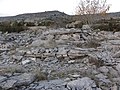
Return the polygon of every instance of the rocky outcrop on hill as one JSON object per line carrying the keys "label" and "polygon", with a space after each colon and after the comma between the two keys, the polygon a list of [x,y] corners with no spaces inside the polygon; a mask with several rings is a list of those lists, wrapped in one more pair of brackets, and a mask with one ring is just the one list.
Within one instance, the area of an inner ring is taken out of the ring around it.
{"label": "rocky outcrop on hill", "polygon": [[120,88],[120,54],[119,56],[120,50],[120,36],[120,32],[114,32],[116,33],[104,31],[95,32],[88,28],[88,24],[83,26],[84,29],[73,29],[75,28],[69,29],[61,28],[55,29],[43,27],[31,27],[30,30],[21,32],[22,33],[0,33],[0,90],[119,90]]}
{"label": "rocky outcrop on hill", "polygon": [[[44,25],[45,22],[54,24],[54,27],[63,27],[61,28],[65,27],[69,28],[73,27],[77,27],[77,28],[81,27],[81,24],[78,25],[78,22],[79,24],[82,20],[83,23],[89,23],[87,22],[95,23],[100,20],[104,18],[105,20],[109,20],[111,18],[115,19],[119,19],[120,13],[120,12],[110,13],[108,13],[104,16],[99,14],[91,15],[68,15],[63,12],[55,11],[44,11],[46,12],[32,13],[20,14],[15,16],[1,17],[0,18],[0,22],[5,22],[5,21],[9,22],[13,21],[22,22],[22,23],[24,22],[28,24],[31,24],[29,23],[36,25],[42,25],[47,26],[46,24]],[[97,28],[99,26],[98,24]],[[118,24],[117,27],[119,26]]]}
{"label": "rocky outcrop on hill", "polygon": [[0,17],[0,22],[7,22],[14,21],[23,22],[27,22],[32,23],[30,22],[34,23],[34,24],[39,22],[39,24],[46,22],[53,22],[54,24],[54,26],[59,27],[65,27],[66,24],[72,21],[72,17],[71,16],[66,14],[62,12],[56,11],[46,11],[46,12],[32,13],[20,14],[20,15],[5,17]]}

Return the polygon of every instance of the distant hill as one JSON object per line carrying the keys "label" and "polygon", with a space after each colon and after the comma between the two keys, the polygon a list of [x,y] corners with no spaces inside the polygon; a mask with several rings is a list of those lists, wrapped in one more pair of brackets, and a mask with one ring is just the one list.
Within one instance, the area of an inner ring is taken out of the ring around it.
{"label": "distant hill", "polygon": [[[42,20],[51,20],[55,22],[56,22],[56,24],[61,26],[65,26],[66,23],[69,23],[73,21],[80,20],[82,21],[86,19],[86,15],[68,15],[63,12],[55,11],[45,11],[47,12],[32,13],[20,14],[15,16],[1,17],[0,18],[0,22],[6,21],[10,21],[21,20],[19,21],[24,20],[26,22],[33,22],[38,21],[40,22]],[[107,19],[112,18],[120,18],[120,12],[116,12],[114,13],[108,13],[104,16],[98,15],[100,14],[92,15],[91,16],[91,17],[93,20],[97,20],[103,18]]]}
{"label": "distant hill", "polygon": [[56,11],[46,11],[44,12],[34,13],[30,13],[20,14],[15,16],[1,17],[0,16],[0,21],[6,21],[11,20],[9,21],[14,20],[39,20],[49,18],[54,19],[55,18],[66,17],[66,18],[70,16],[62,12]]}
{"label": "distant hill", "polygon": [[68,23],[72,20],[70,15],[65,14],[64,12],[54,11],[46,11],[46,12],[32,13],[20,14],[15,16],[1,17],[0,18],[0,22],[9,21],[17,21],[15,20],[19,21],[24,20],[26,22],[40,22],[44,20],[50,20],[55,22],[57,24],[55,25],[63,26],[67,25],[65,24]]}

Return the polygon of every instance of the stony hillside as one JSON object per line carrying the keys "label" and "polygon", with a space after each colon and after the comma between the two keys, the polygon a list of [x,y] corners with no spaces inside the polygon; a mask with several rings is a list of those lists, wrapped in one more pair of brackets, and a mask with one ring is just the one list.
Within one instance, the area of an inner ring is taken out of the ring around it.
{"label": "stony hillside", "polygon": [[80,29],[69,29],[61,28],[55,29],[43,27],[31,27],[28,31],[24,31],[20,33],[0,33],[0,90],[119,90],[120,88],[120,32],[114,32],[116,33],[111,32],[101,31],[97,32],[93,31],[92,32],[90,28],[84,28],[89,26],[83,26],[82,30]]}
{"label": "stony hillside", "polygon": [[[94,30],[88,25],[82,25],[81,21],[77,21],[67,25],[75,25],[79,23],[82,28],[68,28],[70,29],[64,28],[52,28],[44,26],[40,26],[28,27],[24,31],[18,32],[20,33],[14,32],[9,33],[7,32],[0,32],[0,90],[120,90],[120,34],[119,30],[114,32],[113,30],[109,31],[99,30]],[[25,14],[9,17],[1,18],[1,20],[21,20],[25,19],[27,21],[32,21],[44,19],[55,20],[57,25],[64,25],[72,20],[74,16],[70,16],[60,12],[56,11],[52,11],[48,12],[29,14]],[[2,26],[10,28],[10,26],[16,30],[19,27],[15,28],[18,23],[18,27],[20,23],[14,22],[8,24],[8,21],[6,26]],[[114,27],[112,23],[108,25]],[[117,18],[119,18],[119,14],[117,14]],[[112,15],[116,17],[116,14]],[[77,18],[74,20],[79,20]],[[2,25],[4,23],[1,23],[1,27]]]}
{"label": "stony hillside", "polygon": [[[14,16],[4,17],[0,17],[0,21],[4,21],[17,20],[26,20],[33,21],[31,20],[35,21],[33,20],[39,20],[47,18],[50,19],[48,18],[53,19],[54,19],[54,20],[58,18],[67,18],[71,19],[72,16],[73,20],[76,19],[74,20],[79,20],[80,19],[81,20],[85,18],[86,16],[85,15],[81,16],[77,15],[68,15],[63,12],[55,11],[46,11],[46,12],[32,13],[21,14]],[[116,12],[112,13],[108,13],[104,16],[98,15],[93,15],[91,16],[95,19],[106,18],[112,18],[110,17],[115,18],[119,18],[120,16],[120,12]]]}
{"label": "stony hillside", "polygon": [[9,21],[18,21],[33,22],[40,22],[44,20],[50,20],[54,22],[55,22],[55,24],[63,27],[67,24],[65,23],[69,23],[71,20],[71,16],[68,15],[62,12],[56,11],[45,11],[47,12],[34,13],[22,14],[14,16],[6,17],[0,17],[0,22]]}
{"label": "stony hillside", "polygon": [[45,11],[47,12],[33,13],[19,14],[20,15],[6,17],[0,17],[0,21],[9,20],[14,20],[27,19],[33,19],[40,18],[38,19],[46,18],[50,18],[54,17],[52,18],[59,17],[65,17],[70,16],[66,14],[58,11]]}

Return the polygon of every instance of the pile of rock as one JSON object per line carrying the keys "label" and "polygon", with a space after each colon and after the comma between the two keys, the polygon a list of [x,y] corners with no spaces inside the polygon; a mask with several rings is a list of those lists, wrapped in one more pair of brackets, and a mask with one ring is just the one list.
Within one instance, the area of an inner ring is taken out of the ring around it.
{"label": "pile of rock", "polygon": [[119,44],[120,40],[119,32],[114,33],[110,32],[103,31],[97,32],[91,31],[90,28],[85,28],[89,26],[82,26],[86,29],[73,29],[75,28],[69,29],[61,28],[57,29],[45,28],[39,28],[22,32],[18,34],[19,33],[1,33],[0,40],[0,90],[87,90],[110,90],[108,89],[115,90],[119,90],[120,88],[120,57],[119,52],[120,54],[120,48]]}

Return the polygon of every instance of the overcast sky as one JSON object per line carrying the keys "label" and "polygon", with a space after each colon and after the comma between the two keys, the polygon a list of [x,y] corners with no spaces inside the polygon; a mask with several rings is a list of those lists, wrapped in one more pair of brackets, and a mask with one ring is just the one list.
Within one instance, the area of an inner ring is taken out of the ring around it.
{"label": "overcast sky", "polygon": [[[78,4],[80,0],[0,0],[0,16],[16,15],[18,14],[27,13],[31,13],[40,12],[47,11],[58,10],[62,12],[64,12],[68,14],[75,14],[74,11],[75,13],[75,9]],[[116,12],[120,11],[120,0],[108,0],[108,2],[112,5],[110,9],[110,12]]]}

